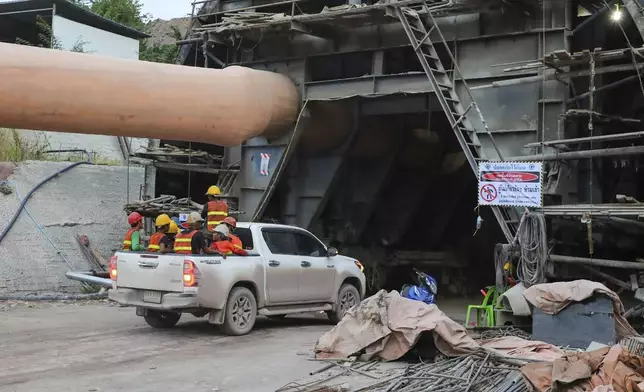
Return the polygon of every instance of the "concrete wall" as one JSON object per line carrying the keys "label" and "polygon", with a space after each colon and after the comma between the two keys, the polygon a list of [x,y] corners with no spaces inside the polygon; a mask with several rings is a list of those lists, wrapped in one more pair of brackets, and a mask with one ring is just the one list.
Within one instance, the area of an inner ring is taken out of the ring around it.
{"label": "concrete wall", "polygon": [[[48,182],[35,192],[27,204],[27,209],[76,270],[88,270],[89,266],[83,257],[75,239],[75,234],[86,234],[100,254],[108,258],[118,249],[127,226],[126,217],[123,207],[127,200],[127,167],[81,165]],[[69,269],[65,262],[24,210],[0,246],[0,292],[58,292],[79,291],[79,284],[66,279],[64,275]],[[67,162],[36,162],[30,161],[19,165],[9,179],[14,193],[10,195],[0,195],[0,221],[3,227],[7,224],[19,206],[19,201],[16,186],[23,198],[40,180],[71,164]],[[130,167],[129,172],[130,200],[138,200],[140,186],[143,182],[144,172],[142,168]]]}

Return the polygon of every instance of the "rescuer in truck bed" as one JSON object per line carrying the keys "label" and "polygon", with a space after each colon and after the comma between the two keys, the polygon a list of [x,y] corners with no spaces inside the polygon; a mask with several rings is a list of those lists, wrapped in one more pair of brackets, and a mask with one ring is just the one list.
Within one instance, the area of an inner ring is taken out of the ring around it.
{"label": "rescuer in truck bed", "polygon": [[222,224],[215,227],[213,235],[213,239],[212,248],[218,250],[226,255],[234,255],[247,256],[248,254],[244,249],[235,247],[235,245],[231,242],[229,230],[226,224]]}
{"label": "rescuer in truck bed", "polygon": [[128,223],[130,224],[130,228],[127,232],[124,238],[123,242],[122,251],[145,251],[146,249],[143,244],[140,237],[140,231],[142,227],[142,223],[143,219],[142,215],[136,212],[132,212],[128,217]]}
{"label": "rescuer in truck bed", "polygon": [[155,223],[157,230],[150,238],[148,246],[148,252],[169,253],[173,252],[173,242],[167,233],[169,232],[171,224],[173,222],[167,214],[161,214],[156,218]]}
{"label": "rescuer in truck bed", "polygon": [[221,189],[217,186],[214,185],[209,187],[206,193],[208,200],[202,211],[201,216],[206,222],[206,228],[208,232],[213,232],[216,226],[222,223],[224,219],[228,216],[229,208],[227,202],[221,199]]}
{"label": "rescuer in truck bed", "polygon": [[225,257],[225,254],[215,249],[212,249],[206,245],[205,234],[201,231],[203,220],[198,212],[193,212],[189,214],[187,221],[188,229],[184,232],[179,233],[176,237],[174,247],[175,253],[180,254],[218,254]]}

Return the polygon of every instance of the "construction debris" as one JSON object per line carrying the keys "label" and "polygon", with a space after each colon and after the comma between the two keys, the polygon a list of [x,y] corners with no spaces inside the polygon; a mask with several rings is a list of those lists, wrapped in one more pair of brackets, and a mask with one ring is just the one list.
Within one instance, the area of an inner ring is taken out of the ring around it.
{"label": "construction debris", "polygon": [[554,390],[562,390],[575,392],[592,391],[601,386],[610,386],[615,392],[636,391],[641,392],[644,385],[644,377],[639,373],[644,366],[644,357],[631,354],[626,348],[618,345],[593,351],[569,354],[552,362],[536,363],[527,364],[521,368],[521,372],[534,388],[535,390],[543,392]]}
{"label": "construction debris", "polygon": [[426,344],[419,344],[420,349],[437,349],[440,353],[450,356],[469,354],[479,349],[478,344],[468,336],[464,327],[449,318],[435,305],[429,305],[401,297],[397,291],[388,292],[381,290],[347,312],[339,324],[320,338],[315,347],[317,358],[347,358],[360,353],[363,359],[372,359],[379,358],[386,361],[399,359],[417,345],[424,333],[431,338]]}
{"label": "construction debris", "polygon": [[221,162],[222,158],[221,156],[213,155],[205,151],[181,148],[167,144],[162,147],[143,147],[145,151],[136,151],[130,156],[137,158],[156,160],[164,162],[181,163],[186,163],[213,164]]}
{"label": "construction debris", "polygon": [[487,340],[505,337],[518,337],[527,340],[531,340],[531,335],[525,331],[521,329],[511,326],[504,326],[506,327],[485,328],[473,329],[474,333],[480,330],[477,339],[482,340]]}
{"label": "construction debris", "polygon": [[[159,215],[164,213],[170,216],[178,216],[181,214],[186,214],[192,212],[196,212],[201,213],[203,209],[204,205],[195,202],[188,198],[182,198],[178,199],[174,196],[168,195],[164,195],[153,199],[135,202],[125,205],[124,209],[126,213],[138,212],[145,217],[155,218]],[[240,212],[231,208],[228,215],[237,216]]]}
{"label": "construction debris", "polygon": [[477,355],[473,355],[441,361],[429,364],[422,363],[418,365],[408,367],[402,375],[380,381],[366,388],[359,389],[359,391],[381,391],[418,392],[422,391],[443,392],[461,391],[470,392],[513,392],[528,391],[528,387],[521,376],[519,367],[501,363],[493,359],[489,354],[484,357]]}
{"label": "construction debris", "polygon": [[[355,392],[391,392],[395,391],[406,392],[432,391],[443,392],[453,391],[486,392],[517,392],[528,391],[528,386],[523,379],[519,365],[508,364],[489,353],[480,352],[463,357],[449,358],[442,356],[432,363],[405,364],[391,371],[383,371],[379,368],[384,364],[375,362],[357,363],[350,361],[346,366],[341,362],[332,364],[332,369],[313,380],[306,382],[292,382],[279,389],[278,392],[320,392],[325,391],[348,390]],[[353,389],[348,389],[347,382],[335,381],[339,378],[353,374],[355,378],[361,377],[364,381],[361,386],[352,385]],[[328,370],[328,366],[324,366],[323,370]],[[338,382],[330,386],[330,382]]]}
{"label": "construction debris", "polygon": [[90,242],[88,236],[76,234],[75,236],[81,250],[87,262],[95,268],[95,271],[105,271],[108,264],[107,260],[99,254],[97,250],[90,246]]}
{"label": "construction debris", "polygon": [[530,361],[537,360],[535,361],[554,360],[564,355],[564,351],[551,344],[540,341],[532,341],[514,336],[505,336],[482,341],[480,343],[482,348],[495,354],[507,357],[517,358],[523,360]]}

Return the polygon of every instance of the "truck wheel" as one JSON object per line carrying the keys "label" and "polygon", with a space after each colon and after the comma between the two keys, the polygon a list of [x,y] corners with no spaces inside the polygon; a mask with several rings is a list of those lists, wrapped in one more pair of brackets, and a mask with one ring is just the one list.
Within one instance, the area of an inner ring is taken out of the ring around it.
{"label": "truck wheel", "polygon": [[257,307],[256,300],[252,292],[248,289],[244,287],[235,287],[230,294],[226,306],[224,323],[220,326],[224,334],[236,336],[248,334],[252,329],[255,323],[257,315]]}
{"label": "truck wheel", "polygon": [[332,311],[327,312],[329,319],[334,323],[338,323],[346,313],[350,309],[354,306],[360,303],[360,295],[356,287],[350,284],[343,284],[338,292],[338,296],[336,302]]}
{"label": "truck wheel", "polygon": [[177,324],[181,316],[181,313],[171,312],[164,312],[153,310],[148,310],[144,318],[148,325],[154,328],[160,329],[164,329],[171,328]]}

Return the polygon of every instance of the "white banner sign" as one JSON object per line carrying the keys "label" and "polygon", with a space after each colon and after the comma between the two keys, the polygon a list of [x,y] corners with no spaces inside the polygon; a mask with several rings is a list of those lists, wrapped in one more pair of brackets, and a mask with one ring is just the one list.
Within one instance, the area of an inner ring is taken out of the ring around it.
{"label": "white banner sign", "polygon": [[542,163],[534,162],[484,162],[479,165],[479,177],[478,198],[480,206],[507,206],[530,207],[542,207]]}

